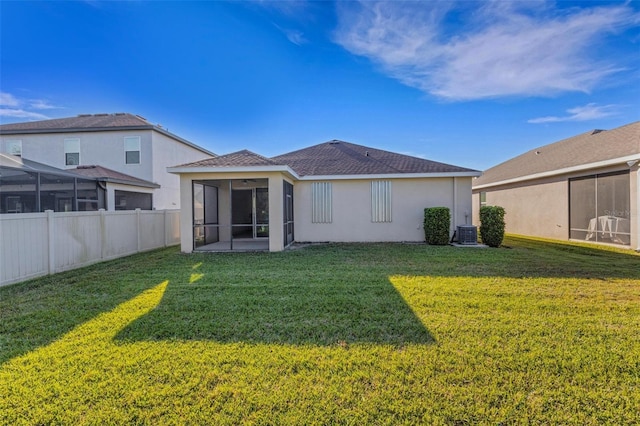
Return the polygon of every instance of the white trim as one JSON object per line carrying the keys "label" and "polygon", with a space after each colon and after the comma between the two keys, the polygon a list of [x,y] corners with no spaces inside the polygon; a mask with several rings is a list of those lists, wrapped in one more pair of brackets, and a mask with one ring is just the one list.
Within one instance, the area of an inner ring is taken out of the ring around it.
{"label": "white trim", "polygon": [[448,172],[444,173],[407,173],[385,174],[350,175],[310,175],[299,178],[299,180],[305,181],[322,180],[361,180],[400,179],[423,178],[454,177],[473,177],[480,176],[482,172]]}
{"label": "white trim", "polygon": [[622,164],[628,161],[640,160],[640,156],[637,154],[627,156],[618,158],[580,165],[549,171],[538,173],[486,184],[472,186],[473,190],[488,188],[513,183],[537,179],[580,171],[593,169]]}
{"label": "white trim", "polygon": [[284,172],[288,173],[297,179],[301,179],[289,166],[283,166],[277,165],[275,166],[231,166],[233,167],[207,166],[198,167],[192,166],[184,166],[168,167],[167,170],[169,173],[178,174],[207,173],[245,173],[268,172]]}

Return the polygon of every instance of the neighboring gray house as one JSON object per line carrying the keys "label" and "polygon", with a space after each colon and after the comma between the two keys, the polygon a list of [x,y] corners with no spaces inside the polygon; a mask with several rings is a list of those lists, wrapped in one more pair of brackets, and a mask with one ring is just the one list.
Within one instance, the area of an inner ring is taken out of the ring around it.
{"label": "neighboring gray house", "polygon": [[[174,164],[194,161],[216,155],[176,135],[159,125],[152,124],[142,117],[127,113],[109,114],[85,114],[74,117],[0,125],[0,152],[16,156],[64,170],[72,170],[80,165],[80,173],[87,173],[82,167],[99,166],[103,175],[108,170],[104,178],[112,177],[107,189],[107,209],[112,210],[125,205],[132,207],[141,203],[156,209],[180,209],[179,180],[177,176],[167,173],[166,168]],[[144,183],[135,187],[129,178],[137,179]],[[126,184],[118,183],[116,176],[125,177]]]}
{"label": "neighboring gray house", "polygon": [[[475,212],[483,205],[499,205],[506,209],[506,232],[517,234],[563,240],[587,241],[640,249],[640,121],[610,130],[595,130],[534,149],[485,171],[483,175],[473,181],[473,196]],[[474,223],[478,223],[478,216],[474,213]]]}
{"label": "neighboring gray house", "polygon": [[183,252],[202,250],[266,249],[278,252],[293,242],[347,242],[424,241],[423,221],[424,207],[448,206],[452,214],[451,231],[458,225],[471,224],[471,179],[480,175],[479,171],[335,140],[271,158],[267,158],[246,150],[169,168],[170,172],[181,176],[181,247]]}

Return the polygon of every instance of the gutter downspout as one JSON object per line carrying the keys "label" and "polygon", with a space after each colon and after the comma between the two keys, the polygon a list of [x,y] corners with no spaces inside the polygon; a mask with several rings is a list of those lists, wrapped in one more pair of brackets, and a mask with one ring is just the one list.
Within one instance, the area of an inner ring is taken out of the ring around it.
{"label": "gutter downspout", "polygon": [[640,167],[636,169],[636,249],[634,249],[638,252],[640,252]]}
{"label": "gutter downspout", "polygon": [[457,187],[457,178],[453,176],[453,206],[452,210],[453,228],[454,232],[456,230],[457,218]]}

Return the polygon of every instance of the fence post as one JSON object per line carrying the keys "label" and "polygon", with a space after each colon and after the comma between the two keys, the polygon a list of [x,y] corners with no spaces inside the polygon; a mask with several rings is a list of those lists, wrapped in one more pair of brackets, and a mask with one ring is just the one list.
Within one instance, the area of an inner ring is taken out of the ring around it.
{"label": "fence post", "polygon": [[100,225],[101,247],[101,259],[105,258],[107,242],[107,237],[106,222],[105,209],[99,209],[100,219]]}
{"label": "fence post", "polygon": [[45,212],[47,216],[47,224],[48,246],[48,274],[52,274],[56,272],[55,269],[55,240],[54,242],[55,234],[55,226],[54,221],[53,210],[46,210]]}
{"label": "fence post", "polygon": [[167,239],[168,229],[168,210],[164,208],[163,219],[164,227],[163,225],[164,235],[164,247],[167,247],[168,243],[168,237]]}
{"label": "fence post", "polygon": [[137,252],[139,253],[141,250],[141,211],[140,207],[135,209],[136,215],[136,222],[137,242]]}

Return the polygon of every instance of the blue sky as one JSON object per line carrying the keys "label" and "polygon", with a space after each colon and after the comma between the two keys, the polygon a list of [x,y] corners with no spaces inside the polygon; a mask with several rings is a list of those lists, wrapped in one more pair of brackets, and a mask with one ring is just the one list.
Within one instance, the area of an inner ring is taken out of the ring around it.
{"label": "blue sky", "polygon": [[609,129],[640,120],[640,3],[621,1],[488,1],[371,2],[272,2],[172,2],[166,1],[0,2],[0,123],[75,116],[83,113],[132,112],[166,127],[172,132],[222,155],[245,148],[270,157],[332,139],[337,139],[467,167],[484,170],[524,151],[596,128]]}

